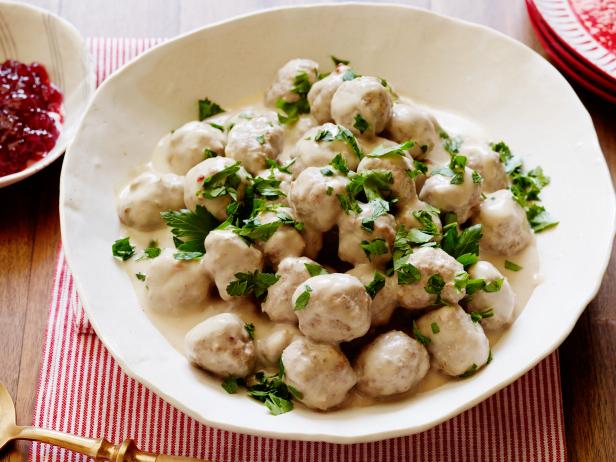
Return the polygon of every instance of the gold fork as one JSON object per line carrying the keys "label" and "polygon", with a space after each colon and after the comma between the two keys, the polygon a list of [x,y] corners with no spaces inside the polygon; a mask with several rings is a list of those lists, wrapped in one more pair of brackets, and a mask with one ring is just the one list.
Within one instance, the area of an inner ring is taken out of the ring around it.
{"label": "gold fork", "polygon": [[149,453],[139,450],[133,440],[127,439],[120,444],[115,445],[104,439],[93,439],[80,437],[56,431],[27,426],[17,426],[16,421],[14,404],[6,387],[0,382],[0,450],[10,442],[14,440],[28,440],[51,444],[83,454],[99,461],[107,460],[113,462],[207,462],[197,459]]}

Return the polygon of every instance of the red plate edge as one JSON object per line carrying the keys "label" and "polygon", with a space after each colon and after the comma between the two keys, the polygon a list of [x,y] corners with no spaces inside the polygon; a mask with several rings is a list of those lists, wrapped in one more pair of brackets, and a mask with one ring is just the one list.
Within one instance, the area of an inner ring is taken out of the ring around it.
{"label": "red plate edge", "polygon": [[[596,86],[584,79],[580,78],[578,74],[573,71],[563,60],[559,54],[553,49],[551,44],[548,42],[548,38],[544,36],[542,31],[539,27],[533,14],[534,5],[530,4],[532,0],[526,0],[527,7],[529,14],[531,24],[541,44],[548,54],[553,60],[556,65],[571,79],[586,89],[594,93],[603,99],[615,104],[616,104],[616,94],[612,95],[610,91]],[[584,69],[586,76],[588,69]]]}
{"label": "red plate edge", "polygon": [[[557,37],[558,42],[564,47],[569,50],[569,54],[576,56],[577,59],[583,61],[587,66],[592,68],[597,72],[602,74],[606,78],[614,81],[614,77],[604,70],[599,67],[579,52],[565,41],[560,38],[560,36],[543,16],[535,4],[534,0],[526,0],[527,7],[530,15],[530,10],[532,7],[534,17],[533,20],[540,19],[541,21],[553,37]],[[582,24],[579,24],[579,27],[584,30],[587,34],[591,35]],[[597,40],[593,37],[595,41]]]}

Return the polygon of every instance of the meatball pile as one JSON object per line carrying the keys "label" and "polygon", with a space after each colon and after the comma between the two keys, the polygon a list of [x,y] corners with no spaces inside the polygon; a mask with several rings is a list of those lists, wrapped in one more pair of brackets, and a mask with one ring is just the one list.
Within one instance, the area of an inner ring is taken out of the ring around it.
{"label": "meatball pile", "polygon": [[[293,58],[278,71],[265,96],[265,107],[253,107],[188,123],[165,136],[156,147],[154,167],[131,181],[120,193],[116,209],[124,226],[146,232],[165,226],[160,212],[179,211],[189,217],[206,215],[217,224],[196,245],[197,251],[176,253],[170,248],[153,258],[144,277],[148,285],[146,302],[152,310],[176,316],[207,303],[208,296],[227,300],[230,311],[206,319],[186,334],[186,354],[191,362],[220,377],[248,380],[259,367],[280,366],[282,380],[307,407],[326,411],[342,404],[352,390],[376,399],[413,392],[431,367],[453,377],[469,377],[491,360],[487,330],[505,328],[514,318],[515,295],[506,277],[491,263],[481,259],[480,251],[506,256],[517,254],[530,243],[533,234],[523,208],[513,197],[503,162],[487,143],[468,144],[450,137],[426,109],[399,97],[384,79],[359,74],[340,62],[332,72],[323,75],[316,61]],[[261,331],[234,312],[233,305],[238,298],[255,300],[255,315],[275,326]]]}

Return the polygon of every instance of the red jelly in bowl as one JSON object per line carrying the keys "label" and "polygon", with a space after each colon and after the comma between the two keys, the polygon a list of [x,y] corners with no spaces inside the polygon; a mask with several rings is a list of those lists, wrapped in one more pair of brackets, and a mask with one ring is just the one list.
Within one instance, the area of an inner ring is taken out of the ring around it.
{"label": "red jelly in bowl", "polygon": [[0,176],[8,175],[20,171],[44,157],[54,146],[60,133],[59,128],[62,120],[61,109],[63,98],[62,94],[50,81],[47,71],[43,65],[36,63],[28,65],[15,60],[8,60],[0,65]]}

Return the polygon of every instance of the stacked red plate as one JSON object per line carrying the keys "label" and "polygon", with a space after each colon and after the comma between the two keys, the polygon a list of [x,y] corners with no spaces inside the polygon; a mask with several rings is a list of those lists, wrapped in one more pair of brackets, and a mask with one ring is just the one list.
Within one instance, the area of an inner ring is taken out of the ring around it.
{"label": "stacked red plate", "polygon": [[610,102],[616,103],[616,0],[525,0],[532,25],[542,45],[557,67],[573,81]]}

